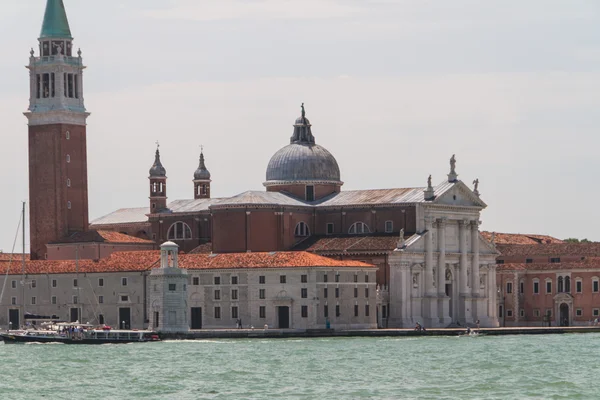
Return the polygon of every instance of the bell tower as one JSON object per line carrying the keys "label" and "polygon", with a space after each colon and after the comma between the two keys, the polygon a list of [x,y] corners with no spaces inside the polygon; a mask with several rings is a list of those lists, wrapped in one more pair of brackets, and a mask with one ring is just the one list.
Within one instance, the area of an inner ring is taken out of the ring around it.
{"label": "bell tower", "polygon": [[157,141],[157,147],[155,155],[155,161],[149,171],[150,195],[150,213],[157,213],[167,208],[167,199],[166,180],[167,182],[166,170],[163,166],[160,159],[159,145]]}
{"label": "bell tower", "polygon": [[88,230],[87,154],[86,145],[86,121],[89,114],[84,107],[83,88],[83,64],[80,50],[73,56],[73,41],[64,5],[62,0],[47,0],[46,8],[39,43],[39,52],[37,56],[32,48],[27,67],[30,73],[30,98],[28,111],[23,114],[28,118],[29,134],[29,185],[30,223],[30,251],[32,260],[46,258],[46,244],[60,239],[74,232]]}
{"label": "bell tower", "polygon": [[194,198],[199,199],[210,198],[210,194],[211,174],[207,169],[205,165],[205,161],[203,152],[202,148],[200,156],[199,165],[197,169],[194,174]]}

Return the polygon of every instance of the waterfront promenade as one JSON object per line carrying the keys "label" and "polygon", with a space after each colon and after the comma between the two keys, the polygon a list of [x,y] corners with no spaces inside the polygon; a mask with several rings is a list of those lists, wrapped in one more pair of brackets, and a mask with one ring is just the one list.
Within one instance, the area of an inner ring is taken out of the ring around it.
{"label": "waterfront promenade", "polygon": [[[410,329],[383,329],[361,330],[329,330],[323,329],[311,330],[272,329],[254,328],[252,329],[212,329],[192,330],[186,333],[165,333],[160,335],[165,339],[189,339],[242,338],[294,338],[317,337],[404,337],[427,336],[457,336],[464,333],[466,328],[449,328],[427,329],[424,333]],[[472,330],[488,336],[513,335],[565,334],[570,333],[600,333],[600,326],[573,326],[569,327],[515,327],[481,328]]]}

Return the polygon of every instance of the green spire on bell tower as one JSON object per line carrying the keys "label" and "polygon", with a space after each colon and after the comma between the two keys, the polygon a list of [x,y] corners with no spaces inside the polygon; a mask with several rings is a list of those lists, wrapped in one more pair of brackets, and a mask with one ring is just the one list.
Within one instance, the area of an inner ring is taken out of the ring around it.
{"label": "green spire on bell tower", "polygon": [[47,0],[46,8],[40,38],[72,39],[72,37],[63,0]]}

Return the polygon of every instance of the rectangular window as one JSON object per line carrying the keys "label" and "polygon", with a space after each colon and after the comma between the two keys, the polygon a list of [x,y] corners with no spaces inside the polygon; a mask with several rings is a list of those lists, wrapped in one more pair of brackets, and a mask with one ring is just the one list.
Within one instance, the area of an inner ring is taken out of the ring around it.
{"label": "rectangular window", "polygon": [[216,300],[220,300],[220,290],[214,290],[214,299]]}
{"label": "rectangular window", "polygon": [[301,291],[301,298],[305,298],[309,297],[307,295],[307,288],[302,288]]}
{"label": "rectangular window", "polygon": [[266,307],[264,306],[260,306],[259,309],[259,318],[263,319],[266,318]]}
{"label": "rectangular window", "polygon": [[38,100],[41,96],[41,78],[40,74],[37,74],[36,77],[36,97]]}
{"label": "rectangular window", "polygon": [[74,85],[74,96],[75,98],[79,98],[79,76],[76,74],[75,73],[73,77]]}
{"label": "rectangular window", "polygon": [[335,297],[338,298],[339,298],[339,292],[340,294],[339,288],[335,288]]}
{"label": "rectangular window", "polygon": [[513,315],[512,316],[512,311],[513,310],[509,309],[505,311],[507,312],[506,313],[507,317],[512,317]]}
{"label": "rectangular window", "polygon": [[12,289],[16,289],[17,287],[17,282],[16,280],[12,280],[11,283],[11,287]]}
{"label": "rectangular window", "polygon": [[365,274],[365,283],[368,283],[369,281],[369,275],[367,274]]}
{"label": "rectangular window", "polygon": [[191,283],[195,286],[198,286],[199,284],[199,277],[193,277],[192,280],[193,283]]}
{"label": "rectangular window", "polygon": [[238,298],[238,290],[236,289],[232,289],[231,292],[231,299],[233,300],[237,300]]}
{"label": "rectangular window", "polygon": [[525,317],[525,311],[524,309],[520,309],[520,317],[523,318]]}
{"label": "rectangular window", "polygon": [[365,316],[368,317],[369,317],[370,312],[368,303],[366,306],[365,304]]}
{"label": "rectangular window", "polygon": [[219,306],[215,306],[217,307],[214,307],[214,318],[216,319],[220,319],[221,317],[221,308]]}
{"label": "rectangular window", "polygon": [[77,279],[73,279],[73,287],[76,288],[78,287],[78,281]]}
{"label": "rectangular window", "polygon": [[358,275],[356,274],[354,274],[354,282],[357,283],[358,281]]}
{"label": "rectangular window", "polygon": [[98,298],[98,302],[99,304],[103,304],[104,302],[104,297],[103,295],[99,295]]}
{"label": "rectangular window", "polygon": [[598,316],[600,315],[599,310],[600,309],[595,308],[597,309],[593,309],[593,316],[597,317]]}
{"label": "rectangular window", "polygon": [[68,88],[68,96],[66,97],[73,98],[74,98],[74,84],[73,79],[74,75],[72,74],[67,74],[68,78],[67,86]]}
{"label": "rectangular window", "polygon": [[592,290],[595,294],[596,293],[599,291],[599,282],[598,280],[594,280],[592,283]]}
{"label": "rectangular window", "polygon": [[524,293],[524,283],[522,280],[519,284],[519,293],[522,294]]}
{"label": "rectangular window", "polygon": [[339,317],[341,315],[340,312],[340,306],[338,305],[336,305],[336,317]]}
{"label": "rectangular window", "polygon": [[365,298],[368,298],[369,296],[369,288],[365,288]]}
{"label": "rectangular window", "polygon": [[504,264],[504,260],[502,259],[497,259],[496,263],[499,264]]}
{"label": "rectangular window", "polygon": [[73,296],[72,299],[72,304],[78,304],[78,298],[77,296]]}
{"label": "rectangular window", "polygon": [[37,282],[36,280],[32,280],[31,283],[31,288],[36,288],[37,286]]}
{"label": "rectangular window", "polygon": [[335,282],[339,282],[340,281],[340,277],[339,273],[336,273],[335,276]]}
{"label": "rectangular window", "polygon": [[560,260],[562,259],[558,258],[551,258],[550,261],[552,263],[560,263]]}
{"label": "rectangular window", "polygon": [[576,281],[576,292],[578,293],[582,293],[582,281]]}
{"label": "rectangular window", "polygon": [[56,296],[52,296],[51,299],[51,304],[56,305],[57,303],[57,298]]}
{"label": "rectangular window", "polygon": [[236,276],[232,276],[231,279],[231,284],[233,285],[237,285],[238,283],[238,277]]}
{"label": "rectangular window", "polygon": [[552,309],[546,309],[546,316],[551,317],[552,317]]}
{"label": "rectangular window", "polygon": [[323,291],[323,297],[326,298],[328,297],[328,288],[324,288]]}
{"label": "rectangular window", "polygon": [[57,281],[56,279],[52,279],[51,286],[54,288],[58,287],[57,286]]}
{"label": "rectangular window", "polygon": [[55,98],[55,73],[51,73],[50,76],[50,81],[51,97]]}
{"label": "rectangular window", "polygon": [[231,318],[233,318],[237,319],[238,317],[238,307],[236,306],[232,306],[231,309]]}
{"label": "rectangular window", "polygon": [[103,278],[99,278],[98,281],[98,285],[99,287],[103,287],[104,285],[104,280]]}
{"label": "rectangular window", "polygon": [[307,283],[307,275],[301,275],[301,283]]}
{"label": "rectangular window", "polygon": [[168,286],[168,290],[171,291],[176,291],[176,284],[170,283]]}
{"label": "rectangular window", "polygon": [[31,305],[36,305],[36,300],[37,300],[35,296],[31,298]]}
{"label": "rectangular window", "polygon": [[527,264],[533,263],[533,259],[529,258],[527,258],[526,261]]}
{"label": "rectangular window", "polygon": [[259,284],[265,284],[266,282],[265,276],[259,276]]}
{"label": "rectangular window", "polygon": [[259,289],[259,299],[265,299],[266,297],[266,293],[265,289]]}
{"label": "rectangular window", "polygon": [[506,293],[508,294],[512,293],[512,282],[507,282],[506,285]]}
{"label": "rectangular window", "polygon": [[358,317],[359,311],[359,307],[358,305],[354,305],[354,316],[357,317]]}
{"label": "rectangular window", "polygon": [[533,284],[533,293],[535,294],[539,294],[539,282],[535,281]]}
{"label": "rectangular window", "polygon": [[306,201],[314,201],[314,186],[312,185],[307,185],[306,188]]}
{"label": "rectangular window", "polygon": [[125,295],[121,295],[120,297],[120,301],[124,303],[130,302],[129,301],[129,296]]}
{"label": "rectangular window", "polygon": [[581,317],[583,314],[582,310],[583,309],[579,308],[577,309],[576,310],[576,316]]}
{"label": "rectangular window", "polygon": [[326,283],[328,282],[328,276],[326,272],[323,276],[323,282]]}
{"label": "rectangular window", "polygon": [[308,316],[308,306],[304,305],[302,306],[301,307],[301,312],[302,318],[307,318]]}
{"label": "rectangular window", "polygon": [[499,305],[499,308],[498,317],[501,318],[504,316],[504,309],[503,305]]}
{"label": "rectangular window", "polygon": [[354,289],[354,297],[357,298],[358,296],[358,289],[356,286]]}
{"label": "rectangular window", "polygon": [[220,285],[221,283],[221,278],[219,276],[215,276],[214,279],[214,285]]}
{"label": "rectangular window", "polygon": [[42,75],[42,86],[43,84],[42,91],[42,97],[45,98],[49,98],[50,96],[50,74],[46,73]]}
{"label": "rectangular window", "polygon": [[387,316],[387,309],[386,305],[382,305],[382,318],[386,318]]}
{"label": "rectangular window", "polygon": [[533,312],[534,317],[540,317],[540,310],[538,309],[534,309]]}
{"label": "rectangular window", "polygon": [[327,223],[326,226],[326,232],[329,236],[330,235],[334,233],[334,223]]}
{"label": "rectangular window", "polygon": [[127,286],[128,284],[128,280],[125,276],[124,278],[121,278],[121,285],[123,286]]}
{"label": "rectangular window", "polygon": [[386,221],[385,224],[385,232],[388,233],[392,233],[393,231],[393,221]]}
{"label": "rectangular window", "polygon": [[547,281],[546,284],[546,293],[550,294],[551,292],[552,294],[552,283],[551,281]]}
{"label": "rectangular window", "polygon": [[327,318],[328,316],[328,305],[324,305],[324,317]]}
{"label": "rectangular window", "polygon": [[281,284],[285,284],[286,282],[286,275],[281,275],[280,278],[280,282]]}
{"label": "rectangular window", "polygon": [[17,298],[15,297],[11,297],[11,305],[16,305],[17,303]]}

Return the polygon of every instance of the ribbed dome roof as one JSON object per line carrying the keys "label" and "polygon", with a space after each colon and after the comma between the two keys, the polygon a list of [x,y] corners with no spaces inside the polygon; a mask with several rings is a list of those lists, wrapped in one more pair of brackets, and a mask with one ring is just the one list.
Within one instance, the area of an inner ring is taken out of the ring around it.
{"label": "ribbed dome roof", "polygon": [[304,104],[302,106],[302,116],[295,120],[294,128],[294,132],[290,140],[290,144],[276,152],[271,159],[268,165],[266,175],[266,185],[279,182],[302,181],[315,181],[341,183],[339,167],[335,158],[329,151],[315,143],[315,139],[311,130],[311,125],[309,121],[305,116]]}
{"label": "ribbed dome roof", "polygon": [[340,171],[336,160],[330,152],[324,148],[316,144],[302,143],[293,143],[279,150],[271,159],[268,165],[266,176],[267,184],[270,181],[329,181],[340,182]]}
{"label": "ribbed dome roof", "polygon": [[166,177],[166,170],[163,166],[160,160],[160,154],[158,149],[157,148],[155,155],[155,161],[151,168],[150,167],[149,173],[150,177]]}

